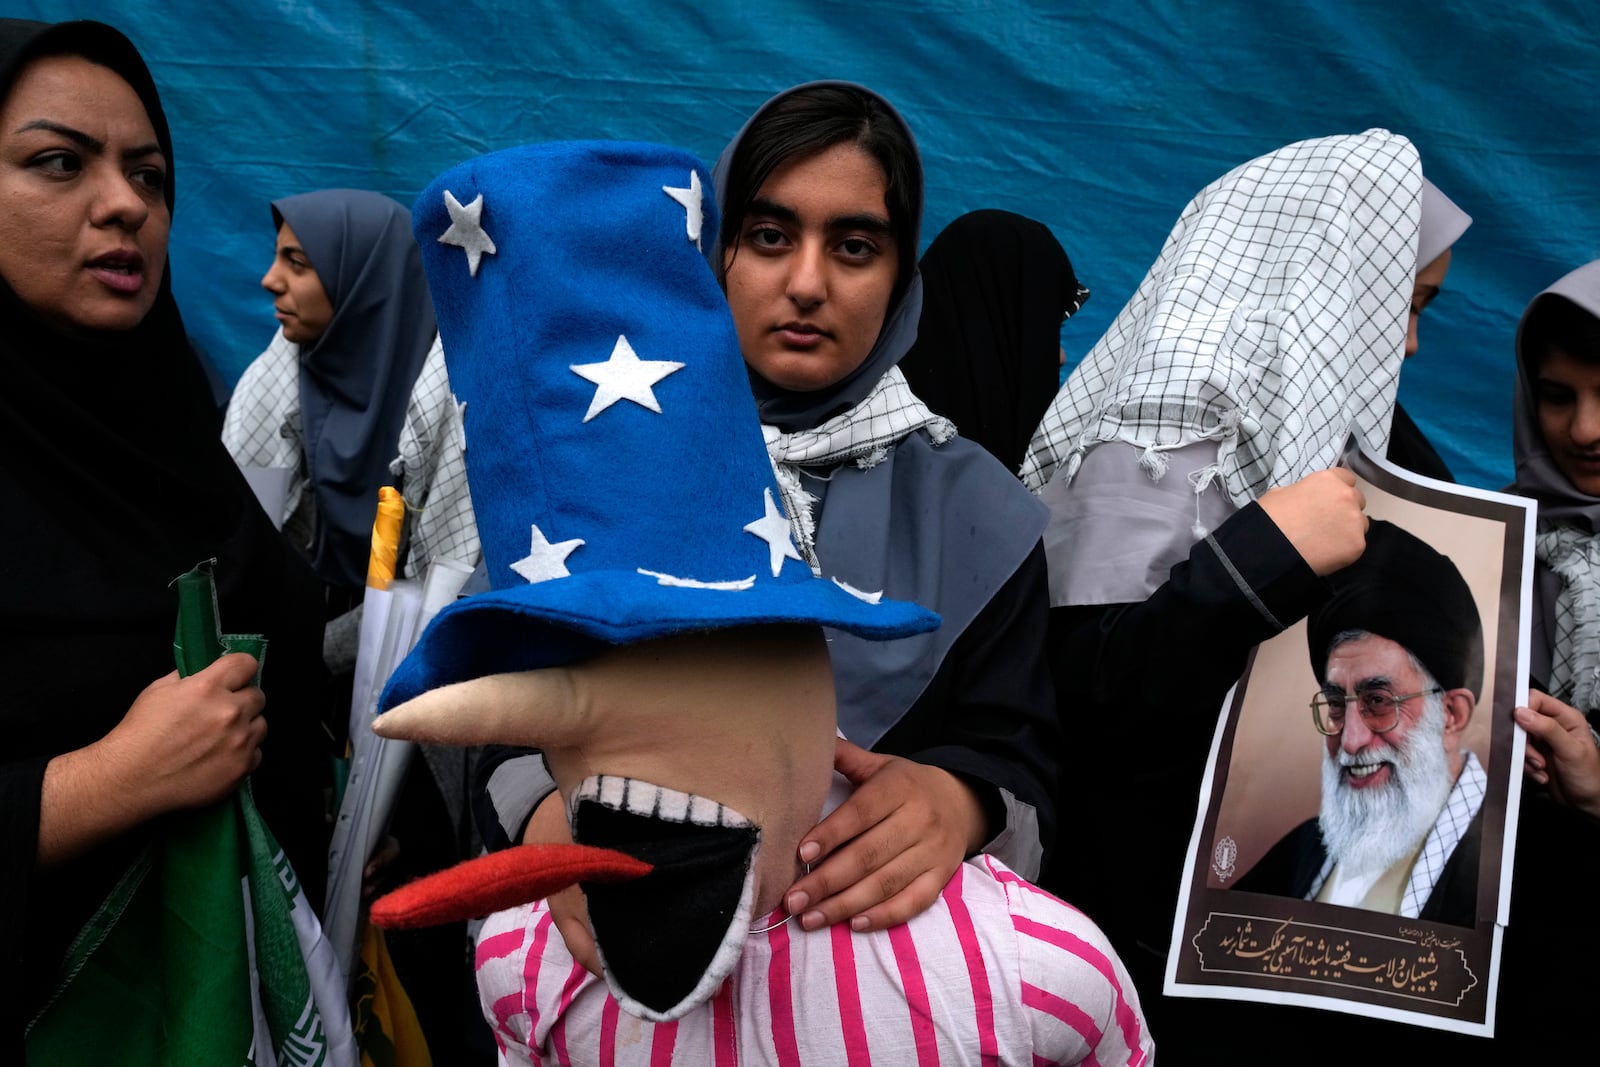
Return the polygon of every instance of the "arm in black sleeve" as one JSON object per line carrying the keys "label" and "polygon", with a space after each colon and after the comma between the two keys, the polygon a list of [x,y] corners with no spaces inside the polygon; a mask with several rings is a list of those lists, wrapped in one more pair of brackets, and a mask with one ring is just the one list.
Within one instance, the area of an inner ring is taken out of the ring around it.
{"label": "arm in black sleeve", "polygon": [[1045,844],[1054,832],[1058,737],[1053,688],[1044,653],[1049,610],[1043,547],[1039,543],[952,645],[929,687],[874,749],[951,771],[976,790],[985,813],[991,838],[983,849],[1027,877],[1036,877]]}
{"label": "arm in black sleeve", "polygon": [[483,748],[475,766],[470,790],[472,811],[485,846],[491,852],[520,844],[528,822],[538,804],[557,787],[537,749],[511,746],[490,745]]}
{"label": "arm in black sleeve", "polygon": [[[1092,914],[1126,954],[1143,947],[1164,952],[1204,768],[1225,695],[1243,672],[1251,648],[1301,619],[1326,596],[1326,587],[1257,503],[1235,513],[1170,571],[1168,580],[1144,601],[1130,604],[1058,607],[1051,610],[1050,655],[1060,709],[1062,789],[1058,804],[1064,826],[1071,822],[1041,882]],[[1103,876],[1103,856],[1119,855],[1121,877],[1112,882]]]}
{"label": "arm in black sleeve", "polygon": [[[1174,566],[1167,581],[1142,603],[1064,607],[1052,610],[1051,653],[1059,699],[1094,706],[1182,709],[1194,705],[1198,694],[1215,695],[1215,705],[1242,672],[1249,650],[1304,617],[1326,594],[1326,586],[1257,503],[1251,503],[1194,546],[1187,559]],[[1208,704],[1198,710],[1211,723],[1216,707]]]}
{"label": "arm in black sleeve", "polygon": [[36,919],[32,899],[35,887],[43,779],[48,758],[41,756],[0,766],[0,819],[6,856],[0,878],[0,969],[0,1062],[21,1062],[22,1037],[27,1005],[34,999],[41,975],[29,972],[25,962],[26,928]]}

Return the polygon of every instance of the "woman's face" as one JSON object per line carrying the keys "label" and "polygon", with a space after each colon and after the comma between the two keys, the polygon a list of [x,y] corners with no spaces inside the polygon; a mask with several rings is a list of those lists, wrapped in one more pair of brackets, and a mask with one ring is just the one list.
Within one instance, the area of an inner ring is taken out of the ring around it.
{"label": "woman's face", "polygon": [[287,340],[302,346],[313,344],[322,336],[331,321],[333,309],[325,288],[290,225],[286,221],[279,227],[276,249],[272,265],[261,280],[261,286],[273,296],[275,312]]}
{"label": "woman's face", "polygon": [[1576,359],[1560,348],[1551,347],[1535,375],[1534,394],[1539,426],[1547,448],[1556,465],[1577,490],[1589,496],[1600,497],[1600,366]]}
{"label": "woman's face", "polygon": [[114,71],[74,55],[36,59],[23,69],[0,110],[0,274],[24,303],[48,320],[71,331],[128,330],[138,325],[153,306],[165,272],[170,215],[164,196],[168,166],[147,113],[133,88]]}
{"label": "woman's face", "polygon": [[770,383],[799,393],[824,389],[840,381],[864,362],[881,332],[898,273],[898,257],[886,203],[887,178],[878,162],[854,144],[846,143],[778,166],[760,188],[739,228],[735,245],[724,253],[724,284],[745,362]]}

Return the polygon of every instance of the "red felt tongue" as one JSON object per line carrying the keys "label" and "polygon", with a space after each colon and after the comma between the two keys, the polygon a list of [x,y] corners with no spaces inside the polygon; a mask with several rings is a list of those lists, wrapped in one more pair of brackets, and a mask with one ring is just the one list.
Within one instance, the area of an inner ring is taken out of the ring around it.
{"label": "red felt tongue", "polygon": [[409,929],[465,920],[544,898],[581,881],[616,882],[639,878],[653,870],[650,864],[614,850],[575,844],[527,844],[482,856],[416,880],[375,900],[370,910],[371,923],[381,928]]}

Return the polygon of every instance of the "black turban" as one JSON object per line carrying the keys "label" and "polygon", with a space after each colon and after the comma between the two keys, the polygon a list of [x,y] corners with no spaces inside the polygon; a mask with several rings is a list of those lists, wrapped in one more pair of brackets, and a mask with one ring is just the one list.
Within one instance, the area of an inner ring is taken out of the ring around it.
{"label": "black turban", "polygon": [[1308,647],[1312,668],[1319,682],[1325,681],[1327,657],[1333,638],[1344,631],[1359,630],[1395,641],[1409,651],[1445,689],[1465,688],[1480,696],[1484,669],[1484,643],[1481,619],[1469,587],[1452,561],[1407,531],[1381,519],[1371,521],[1365,551],[1355,563],[1327,578],[1333,594],[1307,618]]}

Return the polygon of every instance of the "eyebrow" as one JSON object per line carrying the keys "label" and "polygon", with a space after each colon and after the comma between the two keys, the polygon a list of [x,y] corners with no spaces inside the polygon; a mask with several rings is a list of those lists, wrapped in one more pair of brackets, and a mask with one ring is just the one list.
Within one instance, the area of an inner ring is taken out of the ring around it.
{"label": "eyebrow", "polygon": [[[892,229],[888,220],[881,216],[869,212],[831,217],[825,221],[825,228],[831,231],[852,230],[864,231],[877,236],[887,237],[892,235]],[[799,215],[792,207],[770,200],[758,198],[752,201],[747,212],[747,216],[760,216],[792,224],[799,224]]]}
{"label": "eyebrow", "polygon": [[[88,134],[71,127],[45,119],[37,119],[24,124],[15,131],[19,133],[32,130],[42,130],[55,133],[72,141],[84,150],[97,154],[105,152],[105,142]],[[125,149],[120,156],[126,160],[162,153],[161,146],[155,141]]]}
{"label": "eyebrow", "polygon": [[758,198],[751,201],[746,214],[771,218],[780,221],[793,223],[798,222],[798,215],[793,209],[774,201]]}

